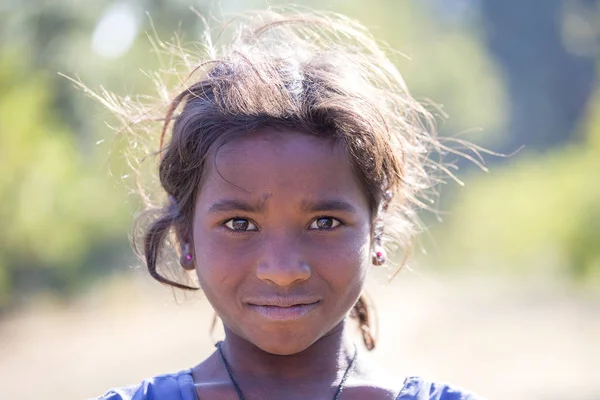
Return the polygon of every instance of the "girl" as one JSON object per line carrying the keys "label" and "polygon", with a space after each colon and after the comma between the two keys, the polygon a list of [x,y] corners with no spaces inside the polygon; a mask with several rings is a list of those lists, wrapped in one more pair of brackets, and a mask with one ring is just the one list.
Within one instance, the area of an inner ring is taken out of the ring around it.
{"label": "girl", "polygon": [[[423,206],[434,180],[428,171],[442,166],[431,161],[429,151],[444,149],[433,134],[430,114],[410,96],[400,74],[364,28],[341,16],[317,14],[269,12],[252,14],[236,21],[237,28],[228,44],[219,48],[206,46],[210,58],[196,66],[168,107],[159,143],[159,178],[164,194],[162,208],[152,208],[143,231],[142,254],[150,274],[161,283],[188,290],[197,288],[186,280],[194,270],[199,285],[224,325],[225,339],[217,344],[215,352],[193,368],[148,379],[135,386],[110,391],[98,399],[108,400],[289,399],[427,399],[448,400],[473,399],[472,395],[451,387],[416,377],[386,380],[381,370],[369,368],[349,335],[353,319],[357,321],[367,350],[375,348],[369,309],[362,293],[368,270],[386,263],[388,250],[407,249],[416,224],[414,209]],[[170,254],[177,253],[181,278],[164,276]]]}

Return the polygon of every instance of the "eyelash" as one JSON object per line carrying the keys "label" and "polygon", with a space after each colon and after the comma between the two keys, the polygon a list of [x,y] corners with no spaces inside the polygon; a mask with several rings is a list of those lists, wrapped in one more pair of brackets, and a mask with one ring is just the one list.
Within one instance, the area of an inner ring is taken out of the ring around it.
{"label": "eyelash", "polygon": [[[257,226],[258,225],[251,220],[247,218],[239,217],[233,217],[235,218],[230,218],[223,222],[222,225],[223,227],[233,233],[237,234],[244,233],[253,232],[258,230]],[[319,216],[314,218],[309,225],[309,227],[315,223],[320,220],[327,219],[333,221],[334,226],[330,228],[310,228],[310,230],[323,231],[330,231],[336,229],[344,224],[340,219],[329,216]],[[233,229],[227,226],[227,224],[237,220],[241,220],[253,225],[256,229],[245,230],[241,230]]]}
{"label": "eyelash", "polygon": [[[227,220],[223,222],[222,226],[231,232],[236,234],[243,233],[252,232],[257,230],[256,224],[249,219],[241,217],[235,217]],[[236,220],[239,221],[245,221],[249,224],[254,225],[255,229],[247,230],[243,230],[233,229],[227,226],[227,224]]]}
{"label": "eyelash", "polygon": [[314,228],[311,230],[316,230],[327,231],[334,230],[340,226],[343,225],[342,221],[336,218],[328,216],[318,216],[310,223],[309,227],[320,220],[326,219],[331,220],[332,220],[334,224],[337,223],[337,225],[330,228],[318,228],[314,229]]}

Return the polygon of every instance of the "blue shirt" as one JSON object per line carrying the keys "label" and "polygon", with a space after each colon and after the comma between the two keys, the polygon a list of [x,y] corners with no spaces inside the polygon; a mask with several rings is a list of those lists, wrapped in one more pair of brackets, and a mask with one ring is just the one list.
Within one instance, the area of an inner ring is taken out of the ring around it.
{"label": "blue shirt", "polygon": [[[95,400],[198,400],[195,389],[191,369],[187,369],[174,374],[166,374],[147,379],[140,384],[117,389],[112,389],[102,396],[96,398]],[[446,384],[428,382],[418,377],[410,377],[405,380],[402,388],[396,400],[479,400],[475,396]]]}

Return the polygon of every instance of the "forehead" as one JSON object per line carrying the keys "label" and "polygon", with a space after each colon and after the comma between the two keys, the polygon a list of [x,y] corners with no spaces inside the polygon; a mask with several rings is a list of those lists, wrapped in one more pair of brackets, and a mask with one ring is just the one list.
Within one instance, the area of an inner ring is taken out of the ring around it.
{"label": "forehead", "polygon": [[257,198],[273,197],[288,200],[295,198],[300,201],[334,196],[353,201],[357,207],[367,206],[366,196],[359,179],[355,173],[350,158],[342,145],[329,138],[324,138],[292,130],[277,130],[270,128],[263,128],[255,132],[226,144],[219,149],[205,171],[203,182],[198,198],[199,202],[209,202],[216,197],[231,196],[237,197],[249,196]]}

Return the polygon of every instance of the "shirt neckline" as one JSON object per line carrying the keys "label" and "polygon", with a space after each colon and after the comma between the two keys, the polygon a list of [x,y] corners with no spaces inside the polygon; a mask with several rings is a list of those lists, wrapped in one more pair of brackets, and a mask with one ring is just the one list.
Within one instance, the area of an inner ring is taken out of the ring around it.
{"label": "shirt neckline", "polygon": [[[197,394],[194,382],[191,368],[180,371],[177,375],[177,380],[182,397],[183,400],[200,400]],[[401,397],[408,395],[417,400],[421,388],[423,384],[423,380],[418,377],[412,376],[410,377],[406,377],[398,395],[394,400],[401,400]]]}

